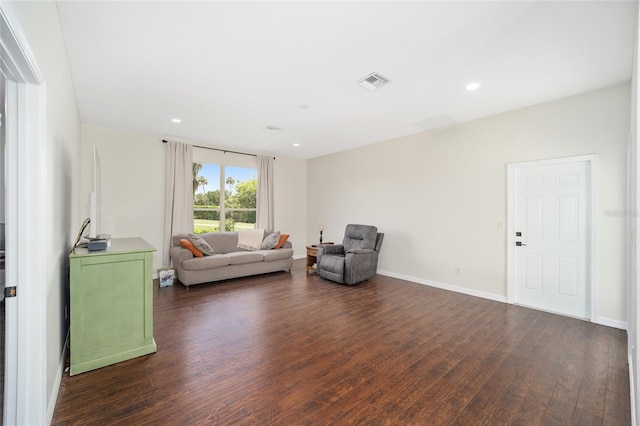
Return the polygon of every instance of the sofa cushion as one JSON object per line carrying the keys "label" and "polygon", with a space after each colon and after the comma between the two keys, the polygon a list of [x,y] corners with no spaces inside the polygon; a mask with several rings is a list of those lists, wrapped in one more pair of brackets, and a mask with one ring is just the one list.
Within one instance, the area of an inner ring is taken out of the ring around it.
{"label": "sofa cushion", "polygon": [[191,271],[199,271],[218,268],[230,265],[230,259],[228,255],[222,255],[218,254],[218,255],[202,257],[203,258],[194,258],[183,261],[182,265],[183,269]]}
{"label": "sofa cushion", "polygon": [[253,263],[264,261],[264,257],[260,251],[243,251],[241,252],[235,252],[226,254],[229,256],[231,265]]}
{"label": "sofa cushion", "polygon": [[228,253],[237,251],[241,250],[237,248],[238,238],[238,231],[231,231],[229,232],[218,232],[203,234],[203,237],[209,244],[216,253]]}
{"label": "sofa cushion", "polygon": [[259,251],[264,257],[265,262],[278,260],[285,259],[292,257],[293,253],[293,249],[287,248],[282,248],[278,250],[263,250]]}

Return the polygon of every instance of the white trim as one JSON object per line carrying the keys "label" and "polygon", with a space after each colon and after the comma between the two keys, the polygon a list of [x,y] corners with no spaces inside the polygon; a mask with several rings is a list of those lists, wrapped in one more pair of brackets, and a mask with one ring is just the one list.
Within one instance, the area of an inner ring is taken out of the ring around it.
{"label": "white trim", "polygon": [[595,154],[589,156],[590,160],[591,182],[591,206],[590,213],[591,219],[589,257],[590,257],[591,303],[591,322],[600,323],[601,317],[598,316],[599,288],[597,284],[598,271],[597,268],[597,236],[598,227],[597,212],[597,206],[599,205],[598,192],[598,156]]}
{"label": "white trim", "polygon": [[628,297],[627,310],[627,350],[629,370],[630,395],[631,399],[631,413],[632,425],[636,425],[636,410],[635,405],[636,401],[635,394],[634,375],[635,369],[633,359],[635,352],[635,343],[637,336],[637,312],[634,311],[637,304],[636,271],[637,264],[636,259],[635,233],[637,222],[637,218],[631,212],[635,211],[637,204],[636,189],[637,191],[637,172],[636,163],[637,159],[636,148],[631,131],[628,136],[627,173],[628,190],[627,193],[627,208],[630,213],[627,217],[628,252],[627,279],[628,277],[627,290]]}
{"label": "white trim", "polygon": [[44,267],[46,262],[42,240],[47,238],[43,228],[44,218],[44,192],[45,124],[45,86],[22,85],[24,92],[22,97],[26,104],[18,119],[24,136],[19,138],[18,145],[18,225],[19,242],[17,255],[18,265],[18,323],[20,327],[18,338],[18,367],[17,420],[19,424],[44,424],[46,417],[46,313],[46,283]]}
{"label": "white trim", "polygon": [[9,121],[14,128],[7,127],[7,152],[6,163],[11,163],[7,184],[7,206],[15,203],[12,207],[14,230],[8,232],[7,245],[7,268],[14,267],[15,273],[10,274],[18,292],[15,299],[16,323],[20,326],[15,345],[17,353],[14,365],[9,365],[8,369],[15,372],[15,390],[5,390],[5,399],[9,391],[13,393],[6,405],[8,409],[5,413],[4,424],[44,424],[47,418],[46,353],[46,283],[44,247],[41,242],[49,236],[43,233],[44,214],[43,210],[46,137],[46,89],[43,79],[28,43],[21,30],[10,2],[0,0],[0,24],[3,30],[0,36],[0,42],[6,54],[7,69],[12,71],[8,79],[12,88],[12,104],[7,106],[7,116],[10,108],[15,118]]}
{"label": "white trim", "polygon": [[495,301],[505,303],[507,302],[506,298],[503,296],[462,287],[419,278],[405,275],[382,270],[378,270],[377,273],[381,275],[399,279],[450,291],[467,295]]}
{"label": "white trim", "polygon": [[[514,216],[515,208],[515,174],[517,169],[521,168],[554,165],[581,162],[587,162],[589,166],[590,188],[590,204],[589,217],[587,225],[587,234],[589,238],[588,250],[589,266],[590,297],[588,302],[589,306],[590,321],[596,323],[603,321],[612,324],[613,320],[598,318],[597,265],[596,243],[597,239],[597,224],[596,207],[598,202],[597,197],[597,163],[598,157],[596,153],[587,155],[541,160],[507,164],[507,237],[506,241],[507,247],[507,302],[512,304],[515,300],[515,280],[514,276],[515,242]],[[625,323],[614,321],[619,325]]]}
{"label": "white trim", "polygon": [[628,330],[628,323],[623,321],[615,320],[603,317],[597,317],[590,322],[594,322],[593,323],[613,328],[615,328],[623,330]]}
{"label": "white trim", "polygon": [[5,31],[6,38],[0,36],[0,44],[4,47],[8,54],[8,58],[4,58],[14,72],[12,76],[8,76],[9,79],[21,83],[35,84],[36,85],[41,84],[44,80],[26,38],[22,32],[10,1],[0,0],[0,23]]}
{"label": "white trim", "polygon": [[571,315],[561,312],[563,311],[558,311],[551,309],[549,309],[538,307],[534,305],[529,305],[525,303],[512,303],[516,306],[518,306],[526,308],[540,311],[563,316],[576,319],[585,321],[589,321],[589,319],[590,318]]}
{"label": "white trim", "polygon": [[506,253],[506,261],[507,267],[506,282],[507,286],[506,297],[507,303],[512,304],[515,302],[514,289],[515,283],[514,268],[509,265],[513,265],[514,259],[514,251],[513,247],[515,243],[514,234],[515,236],[514,221],[515,210],[514,201],[512,198],[512,194],[514,194],[515,173],[515,169],[511,164],[507,164],[507,201],[506,242],[507,246]]}
{"label": "white trim", "polygon": [[[17,390],[18,340],[18,329],[17,298],[5,299],[5,330],[6,334],[5,345],[5,352],[4,413],[4,425],[16,424]],[[17,160],[17,144],[8,142],[17,139],[17,119],[15,114],[7,114],[6,127],[5,174],[5,207],[6,223],[16,223],[18,219],[17,199],[18,195]],[[6,230],[6,256],[5,261],[6,285],[10,286],[18,281],[16,250],[18,239],[16,227],[8,226]],[[7,81],[6,90],[7,111],[17,108],[18,90],[18,84],[12,81]]]}

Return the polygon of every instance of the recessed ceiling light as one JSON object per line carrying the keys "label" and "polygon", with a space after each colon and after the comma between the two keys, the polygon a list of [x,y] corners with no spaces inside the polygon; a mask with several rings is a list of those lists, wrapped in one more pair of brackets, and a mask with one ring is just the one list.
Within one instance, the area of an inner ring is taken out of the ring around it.
{"label": "recessed ceiling light", "polygon": [[294,147],[298,147],[301,145],[298,143],[294,143],[293,145]]}
{"label": "recessed ceiling light", "polygon": [[181,119],[177,118],[173,118],[170,120],[174,123],[181,123],[182,121]]}
{"label": "recessed ceiling light", "polygon": [[473,91],[478,89],[479,87],[480,89],[480,83],[476,82],[472,82],[472,83],[467,84],[465,88],[466,88],[467,91]]}

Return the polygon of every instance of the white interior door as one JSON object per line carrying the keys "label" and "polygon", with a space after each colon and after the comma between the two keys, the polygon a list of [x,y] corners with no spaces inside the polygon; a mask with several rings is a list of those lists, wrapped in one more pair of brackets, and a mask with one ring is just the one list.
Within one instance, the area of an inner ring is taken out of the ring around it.
{"label": "white interior door", "polygon": [[591,204],[591,161],[570,161],[528,165],[515,167],[513,177],[513,226],[509,228],[513,234],[510,239],[513,251],[514,303],[578,318],[590,318],[591,298],[590,254]]}

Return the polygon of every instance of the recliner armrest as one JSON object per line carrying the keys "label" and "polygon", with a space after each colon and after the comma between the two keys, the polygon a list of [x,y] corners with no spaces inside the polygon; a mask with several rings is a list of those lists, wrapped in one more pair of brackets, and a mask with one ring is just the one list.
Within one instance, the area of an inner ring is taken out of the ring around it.
{"label": "recliner armrest", "polygon": [[345,270],[347,271],[353,268],[359,269],[363,267],[366,268],[372,265],[377,265],[378,256],[378,252],[372,249],[353,249],[348,251],[345,255]]}
{"label": "recliner armrest", "polygon": [[345,269],[349,270],[354,267],[359,268],[364,265],[368,265],[377,264],[378,254],[379,253],[372,249],[353,249],[348,251],[345,255]]}
{"label": "recliner armrest", "polygon": [[352,249],[347,252],[347,254],[351,253],[356,254],[362,254],[377,253],[375,250],[371,249]]}
{"label": "recliner armrest", "polygon": [[373,277],[376,273],[379,253],[372,249],[352,249],[347,252],[345,257],[344,272],[344,283],[350,285]]}
{"label": "recliner armrest", "polygon": [[334,244],[332,245],[328,244],[326,245],[322,244],[318,246],[317,257],[316,259],[317,265],[320,265],[320,262],[323,255],[328,254],[340,254],[340,255],[344,254],[344,248],[342,244]]}
{"label": "recliner armrest", "polygon": [[322,250],[322,254],[344,254],[344,248],[342,244],[328,244],[326,245],[322,244],[318,246],[318,253],[319,255]]}

